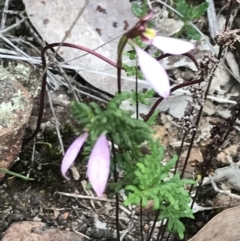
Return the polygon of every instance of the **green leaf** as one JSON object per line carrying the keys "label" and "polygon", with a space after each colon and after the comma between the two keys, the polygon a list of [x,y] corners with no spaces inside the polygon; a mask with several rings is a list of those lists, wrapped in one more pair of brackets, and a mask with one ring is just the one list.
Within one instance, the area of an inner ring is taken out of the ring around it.
{"label": "green leaf", "polygon": [[155,111],[154,112],[148,120],[147,123],[150,127],[151,126],[155,125],[157,121],[156,120],[159,113],[159,111],[157,110]]}
{"label": "green leaf", "polygon": [[140,204],[141,199],[140,196],[135,195],[131,194],[130,194],[128,198],[125,200],[123,204],[126,206],[133,204],[137,205]]}
{"label": "green leaf", "polygon": [[191,10],[189,5],[187,4],[185,0],[178,0],[176,4],[176,10],[182,14],[184,17],[185,15],[184,19],[187,20],[188,20],[187,16],[188,17],[187,13]]}
{"label": "green leaf", "polygon": [[142,192],[141,198],[142,206],[145,207],[147,206],[147,198]]}
{"label": "green leaf", "polygon": [[135,192],[139,192],[139,189],[135,186],[131,185],[127,185],[125,188],[125,190],[127,190]]}
{"label": "green leaf", "polygon": [[132,5],[131,10],[135,17],[136,16],[137,18],[141,18],[143,14],[143,9],[140,5],[136,3],[132,3]]}
{"label": "green leaf", "polygon": [[174,220],[173,219],[169,219],[168,222],[168,230],[171,232],[173,229],[174,224]]}
{"label": "green leaf", "polygon": [[137,165],[142,172],[142,173],[146,173],[146,168],[143,163],[138,162],[136,165]]}
{"label": "green leaf", "polygon": [[153,197],[154,202],[154,206],[153,209],[155,210],[159,209],[160,202],[159,197],[158,198],[155,194]]}
{"label": "green leaf", "polygon": [[[175,206],[177,203],[174,199],[170,192],[166,192],[165,194],[168,200],[168,201],[170,204]],[[176,208],[175,207],[175,209],[176,209]]]}
{"label": "green leaf", "polygon": [[202,37],[201,36],[197,31],[197,30],[193,28],[193,27],[189,25],[185,25],[185,27],[184,27],[186,32],[190,39],[197,40],[198,40]]}
{"label": "green leaf", "polygon": [[115,191],[116,193],[120,191],[121,190],[123,186],[122,182],[117,182],[115,187]]}
{"label": "green leaf", "polygon": [[184,238],[184,234],[185,228],[183,224],[180,220],[175,220],[174,225],[174,232],[175,230],[178,234],[180,239],[183,239]]}
{"label": "green leaf", "polygon": [[209,4],[206,2],[205,2],[201,4],[194,9],[194,13],[192,17],[192,20],[198,19],[199,18],[205,14],[208,8]]}
{"label": "green leaf", "polygon": [[178,34],[179,35],[184,32],[188,35],[188,38],[196,40],[199,40],[201,36],[192,26],[190,26],[189,22],[193,21],[198,19],[206,13],[208,7],[208,3],[205,2],[195,7],[192,7],[194,6],[188,4],[185,0],[177,0],[176,5],[176,10],[181,13],[184,17],[181,17],[182,21],[185,23],[183,27]]}

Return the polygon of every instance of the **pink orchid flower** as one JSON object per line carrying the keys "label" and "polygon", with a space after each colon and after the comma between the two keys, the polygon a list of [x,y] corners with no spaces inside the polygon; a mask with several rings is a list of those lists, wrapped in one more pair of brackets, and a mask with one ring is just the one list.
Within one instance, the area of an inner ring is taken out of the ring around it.
{"label": "pink orchid flower", "polygon": [[[145,76],[146,80],[158,94],[164,98],[168,98],[170,94],[170,87],[169,78],[167,73],[160,63],[154,58],[135,44],[134,45],[137,54],[140,68]],[[193,49],[194,45],[188,42],[182,40],[166,37],[156,36],[151,43],[153,45],[164,52],[172,54],[176,54],[176,55],[185,53]]]}
{"label": "pink orchid flower", "polygon": [[92,186],[98,197],[102,197],[104,191],[106,186],[109,174],[110,168],[110,150],[109,145],[107,139],[105,135],[101,135],[98,139],[91,153],[87,167],[87,175]]}
{"label": "pink orchid flower", "polygon": [[[147,24],[154,15],[153,11],[150,11],[147,15],[140,19],[138,23],[129,31],[125,34],[128,38],[132,39],[138,36],[140,36],[142,40],[146,43],[154,46],[165,53],[173,54],[174,55],[178,55],[186,53],[194,49],[194,45],[192,43],[182,40],[169,37],[160,36],[156,36],[157,32],[153,29],[147,28]],[[170,87],[169,78],[166,72],[158,61],[156,60],[147,53],[139,48],[137,44],[133,43],[134,47],[135,47],[139,62],[140,67],[147,81],[158,94],[164,98],[168,98],[170,94]]]}
{"label": "pink orchid flower", "polygon": [[146,52],[136,45],[135,48],[137,55],[138,55],[139,65],[146,79],[152,87],[158,94],[164,98],[168,98],[170,93],[170,85],[169,81],[168,76],[165,70],[159,63],[159,62]]}
{"label": "pink orchid flower", "polygon": [[[110,168],[110,149],[105,135],[101,135],[96,142],[92,151],[90,155],[89,160],[87,166],[87,175],[90,183],[93,189],[96,193],[98,197],[102,196],[106,186],[109,174]],[[65,175],[74,162],[77,156],[88,136],[87,131],[79,137],[75,139],[68,149],[62,161],[61,168],[61,172],[64,177],[68,180],[70,179]]]}
{"label": "pink orchid flower", "polygon": [[70,179],[66,176],[66,174],[67,172],[72,165],[81,149],[88,136],[88,133],[86,132],[79,137],[75,139],[66,152],[62,161],[61,168],[61,172],[64,177],[68,180]]}

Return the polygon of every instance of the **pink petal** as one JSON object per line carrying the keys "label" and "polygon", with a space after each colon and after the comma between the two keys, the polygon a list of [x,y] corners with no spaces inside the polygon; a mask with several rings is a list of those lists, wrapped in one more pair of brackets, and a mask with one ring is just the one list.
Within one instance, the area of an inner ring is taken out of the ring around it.
{"label": "pink petal", "polygon": [[170,94],[170,88],[169,79],[167,74],[165,70],[156,59],[155,59],[146,52],[137,46],[135,46],[135,47],[138,57],[140,67],[146,79],[152,87],[158,94],[164,98],[168,98]]}
{"label": "pink petal", "polygon": [[152,44],[152,45],[166,53],[177,55],[189,52],[190,50],[194,49],[194,45],[192,43],[182,40],[174,38],[169,37],[157,36],[153,39]]}
{"label": "pink petal", "polygon": [[66,176],[66,174],[67,172],[72,165],[76,158],[79,152],[82,147],[88,136],[88,133],[86,132],[79,137],[74,140],[74,141],[67,150],[61,164],[61,171],[63,176],[68,180],[70,179]]}
{"label": "pink petal", "polygon": [[110,166],[110,151],[109,147],[108,142],[105,135],[101,135],[96,142],[89,158],[89,159],[87,167],[87,175],[92,187],[96,193],[98,197],[102,196],[106,186],[109,174]]}
{"label": "pink petal", "polygon": [[144,21],[145,22],[146,21],[147,22],[151,20],[154,14],[154,11],[150,10],[149,10],[147,14],[140,19],[140,21]]}

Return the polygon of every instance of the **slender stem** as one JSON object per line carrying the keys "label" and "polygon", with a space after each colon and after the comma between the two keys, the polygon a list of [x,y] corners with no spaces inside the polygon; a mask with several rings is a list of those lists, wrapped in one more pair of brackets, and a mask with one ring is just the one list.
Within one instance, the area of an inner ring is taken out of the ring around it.
{"label": "slender stem", "polygon": [[167,241],[168,241],[172,234],[171,232],[170,232],[166,240]]}
{"label": "slender stem", "polygon": [[[196,192],[192,200],[191,209],[192,209],[197,197],[199,192],[202,185],[203,179],[206,174],[206,168],[202,168],[201,173],[201,180],[196,190]],[[227,26],[230,18],[231,10],[232,12],[233,1],[231,0],[227,15],[227,17],[225,23],[225,29],[224,29],[226,32]],[[213,74],[212,72],[212,76],[210,77],[206,92],[205,93],[205,97],[204,99],[206,100],[212,81],[214,72]],[[203,109],[203,106],[201,106],[201,107],[198,114],[198,120],[196,126],[197,128],[198,126]],[[219,52],[217,57],[220,61],[222,53],[224,47],[221,45],[219,49]],[[227,137],[230,132],[230,129],[229,129],[224,138],[225,141]],[[189,147],[190,152],[191,151],[193,140],[193,138],[192,137],[191,143]],[[210,163],[213,157],[213,155],[206,161],[209,163]],[[206,155],[203,159],[205,163],[207,158]],[[185,162],[187,161],[187,158],[186,157]],[[193,133],[196,134],[196,132]]]}
{"label": "slender stem", "polygon": [[[227,29],[227,27],[229,22],[232,9],[233,5],[233,2],[235,1],[231,0],[229,6],[226,19],[224,29],[225,32]],[[219,49],[218,57],[216,58],[220,59],[223,51],[224,47],[222,44]]]}
{"label": "slender stem", "polygon": [[[117,236],[117,240],[120,241],[120,235],[119,218],[119,198],[118,191],[115,195],[116,205],[116,222]],[[113,159],[113,163],[114,173],[113,171],[114,179],[115,183],[117,183],[118,179],[117,169],[116,167],[117,163],[116,160],[116,151],[114,145],[113,139],[111,138],[110,137],[112,148]]]}
{"label": "slender stem", "polygon": [[166,222],[165,227],[163,225],[164,219],[163,219],[161,224],[162,230],[159,230],[157,238],[157,241],[160,240],[158,241],[162,241],[164,237],[164,235],[166,231],[168,223],[168,219]]}
{"label": "slender stem", "polygon": [[[193,133],[188,150],[187,155],[185,159],[184,166],[182,170],[180,178],[181,177],[182,179],[188,162],[194,141],[197,131],[197,129],[199,125],[201,118],[204,106],[205,105],[202,105],[199,110],[198,115],[195,126],[196,126],[196,130],[194,131],[193,132]],[[207,96],[209,92],[213,77],[213,72],[209,79],[208,85],[205,93],[204,100],[204,102],[207,98]]]}
{"label": "slender stem", "polygon": [[[184,165],[182,170],[180,178],[183,178],[184,173],[188,162],[194,141],[197,131],[198,126],[201,119],[202,114],[203,110],[203,107],[205,106],[202,105],[198,113],[198,116],[196,122],[196,129],[193,133],[190,143],[188,150],[187,155],[185,159]],[[208,85],[207,90],[209,90],[211,83],[211,81],[213,77],[213,74],[210,78]],[[208,93],[206,90],[205,95],[205,100],[206,98]],[[193,201],[192,206],[194,202],[195,201]],[[197,190],[199,188],[198,186]]]}
{"label": "slender stem", "polygon": [[3,168],[0,168],[0,172],[2,172],[13,176],[18,177],[25,180],[29,181],[32,180],[36,180],[34,178],[30,178],[14,172],[8,170]]}
{"label": "slender stem", "polygon": [[117,53],[118,55],[117,64],[116,68],[117,66],[117,83],[118,93],[121,93],[121,70],[123,69],[122,66],[122,57],[123,51],[128,41],[128,37],[126,35],[126,34],[122,36],[120,40],[118,45],[118,49]]}
{"label": "slender stem", "polygon": [[[200,79],[198,80],[194,80],[184,83],[178,85],[173,87],[170,91],[172,93],[178,89],[188,86],[201,83],[205,79]],[[160,97],[159,98],[154,104],[147,115],[144,117],[144,121],[147,122],[154,112],[163,99],[164,98]],[[187,53],[183,54],[183,56],[185,56],[191,59],[197,68],[198,69],[199,69],[199,65],[196,59],[191,54]],[[155,59],[160,60],[162,59],[174,55],[168,54],[164,54],[160,56]]]}
{"label": "slender stem", "polygon": [[141,232],[140,230],[141,234],[141,237],[142,241],[144,240],[143,231],[143,219],[142,204],[142,200],[141,198],[140,205],[140,226]]}
{"label": "slender stem", "polygon": [[136,99],[136,119],[139,119],[139,103],[138,99],[139,101],[138,86],[138,81],[137,70],[136,68],[135,79],[136,79],[135,84]]}
{"label": "slender stem", "polygon": [[121,68],[119,67],[117,67],[117,84],[118,94],[122,93],[121,92]]}
{"label": "slender stem", "polygon": [[[235,112],[235,115],[233,119],[232,121],[231,119],[231,125],[228,129],[223,139],[222,144],[224,143],[232,130],[232,128],[238,117],[239,113],[238,111],[236,114]],[[238,103],[237,104],[238,106]]]}
{"label": "slender stem", "polygon": [[176,38],[177,38],[182,34],[185,29],[186,24],[184,23],[183,27],[173,36]]}
{"label": "slender stem", "polygon": [[[77,49],[82,50],[91,54],[99,58],[108,63],[114,67],[117,67],[117,64],[107,58],[88,48],[74,44],[68,43],[53,43],[44,47],[41,52],[42,65],[42,69],[45,70],[46,66],[47,66],[46,61],[45,54],[48,49],[59,46],[60,44],[64,47],[68,47]],[[38,117],[36,129],[35,130],[31,136],[23,140],[23,144],[25,145],[28,143],[36,136],[40,129],[44,110],[45,95],[47,80],[47,73],[48,72],[44,71],[42,80],[42,83],[40,95],[40,104]],[[121,71],[120,67],[117,69]]]}
{"label": "slender stem", "polygon": [[[138,93],[138,82],[137,69],[136,67],[135,80],[135,84],[136,100],[136,119],[139,119],[139,105],[138,96],[139,98]],[[143,231],[143,219],[142,204],[142,200],[141,198],[140,207],[140,223],[141,235],[142,241],[144,240]]]}
{"label": "slender stem", "polygon": [[[184,53],[186,54],[182,54],[182,56],[185,56],[191,59],[197,68],[198,70],[199,68],[199,64],[194,56],[188,53]],[[161,60],[167,57],[174,56],[176,55],[168,54],[162,54],[162,55],[156,58],[156,60]]]}
{"label": "slender stem", "polygon": [[190,145],[188,149],[187,155],[185,159],[183,168],[181,173],[180,178],[183,178],[184,172],[185,172],[188,161],[188,159],[189,159],[193,144],[196,134],[196,131],[194,131],[191,139]]}
{"label": "slender stem", "polygon": [[231,13],[233,5],[233,2],[235,1],[231,0],[229,6],[226,19],[225,25],[225,29],[224,30],[226,31],[230,18]]}
{"label": "slender stem", "polygon": [[180,148],[178,152],[178,158],[176,164],[175,163],[174,176],[176,174],[178,166],[180,156],[181,156],[182,151],[185,140],[188,133],[187,130],[184,134],[184,135],[182,139]]}
{"label": "slender stem", "polygon": [[[116,68],[117,68],[117,64],[113,61],[100,54],[93,50],[83,46],[75,44],[69,43],[63,43],[62,46],[65,47],[73,48],[84,51],[90,54],[95,56],[109,64]],[[45,55],[46,50],[50,49],[51,48],[59,46],[60,43],[56,43],[58,42],[47,45],[43,48],[41,52],[41,55]]]}
{"label": "slender stem", "polygon": [[[157,210],[153,224],[149,235],[147,238],[147,241],[150,241],[151,239],[151,237],[153,233],[154,228],[155,228],[158,217],[160,213],[160,210]],[[163,224],[163,219],[162,222]]]}
{"label": "slender stem", "polygon": [[[201,82],[205,80],[201,79],[200,80],[188,81],[190,82],[183,83],[173,87],[170,91],[172,93],[178,89],[188,86],[192,86],[191,85],[202,83]],[[144,121],[147,122],[154,112],[163,99],[164,98],[160,97],[159,98],[154,104],[147,115],[144,117]]]}

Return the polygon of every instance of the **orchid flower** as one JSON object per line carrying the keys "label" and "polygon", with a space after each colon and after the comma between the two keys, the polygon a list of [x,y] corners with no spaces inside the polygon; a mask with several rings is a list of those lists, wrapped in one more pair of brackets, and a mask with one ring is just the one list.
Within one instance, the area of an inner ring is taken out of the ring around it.
{"label": "orchid flower", "polygon": [[146,52],[136,45],[135,47],[136,53],[137,53],[140,67],[146,79],[152,87],[158,94],[164,98],[168,98],[170,93],[170,86],[168,78],[168,76],[165,70],[159,63],[159,62]]}
{"label": "orchid flower", "polygon": [[[87,167],[87,174],[89,181],[92,186],[98,197],[101,197],[105,189],[107,182],[109,174],[110,168],[110,151],[107,140],[105,135],[101,135],[96,142],[92,151],[90,155]],[[77,156],[88,136],[87,131],[79,137],[75,139],[68,149],[62,161],[61,168],[62,175],[68,180],[70,179],[65,175],[74,162]]]}
{"label": "orchid flower", "polygon": [[[147,28],[147,23],[152,17],[154,13],[151,10],[147,15],[140,19],[138,23],[125,35],[131,39],[135,38],[136,36],[140,36],[142,40],[146,43],[154,46],[163,52],[175,55],[183,54],[190,51],[194,48],[193,44],[186,41],[169,37],[160,36],[156,36],[156,30]],[[132,42],[137,54],[140,68],[145,76],[146,80],[158,94],[164,98],[168,98],[170,94],[170,87],[169,78],[166,72],[159,62],[151,56],[146,52],[144,51],[132,41]]]}
{"label": "orchid flower", "polygon": [[86,140],[88,136],[88,135],[87,131],[80,136],[81,137],[76,138],[72,144],[70,146],[66,152],[64,157],[62,161],[61,168],[62,175],[68,180],[70,179],[66,176],[66,174],[67,172],[72,165],[76,158],[83,145]]}
{"label": "orchid flower", "polygon": [[108,142],[105,135],[101,135],[98,139],[91,153],[87,167],[87,175],[92,186],[98,197],[102,196],[106,186],[109,174],[110,166],[110,150]]}

